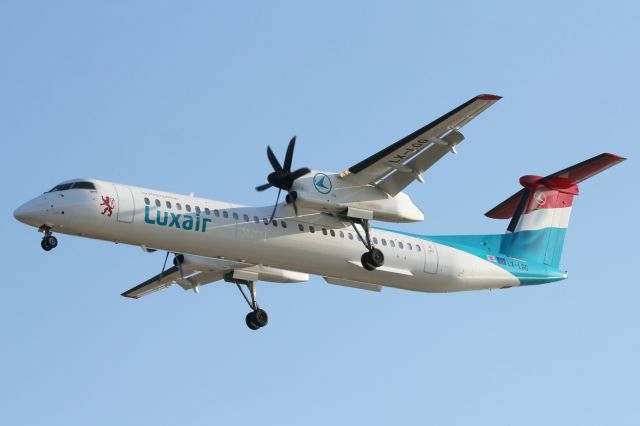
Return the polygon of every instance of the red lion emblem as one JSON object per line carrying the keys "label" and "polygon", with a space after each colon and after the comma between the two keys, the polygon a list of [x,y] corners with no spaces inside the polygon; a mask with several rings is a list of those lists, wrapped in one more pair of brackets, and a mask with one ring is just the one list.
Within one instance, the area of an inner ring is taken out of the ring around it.
{"label": "red lion emblem", "polygon": [[104,206],[104,208],[101,214],[103,215],[112,216],[114,205],[115,199],[109,196],[102,196],[102,202],[99,206]]}

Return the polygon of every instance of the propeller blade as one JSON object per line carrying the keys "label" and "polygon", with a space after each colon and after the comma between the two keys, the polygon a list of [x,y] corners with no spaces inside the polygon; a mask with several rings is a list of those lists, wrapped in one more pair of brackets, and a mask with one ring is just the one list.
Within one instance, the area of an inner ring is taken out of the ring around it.
{"label": "propeller blade", "polygon": [[294,180],[295,180],[309,173],[310,173],[311,170],[309,168],[305,167],[303,167],[291,173],[291,179]]}
{"label": "propeller blade", "polygon": [[296,201],[295,201],[297,197],[292,194],[292,192],[288,191],[289,196],[289,200],[290,199],[294,209],[295,215],[298,216],[298,210],[297,206]]}
{"label": "propeller blade", "polygon": [[283,171],[283,169],[278,160],[271,149],[268,145],[267,151],[267,155],[270,162],[272,166],[275,171],[279,172]]}
{"label": "propeller blade", "polygon": [[296,136],[293,136],[289,143],[286,153],[283,168],[286,171],[290,171],[291,169],[292,160],[295,146],[296,138]]}
{"label": "propeller blade", "polygon": [[527,204],[527,202],[531,193],[531,188],[524,188],[520,191],[522,195],[520,200],[517,206],[513,216],[508,226],[507,230],[513,233],[521,216],[523,214]]}
{"label": "propeller blade", "polygon": [[272,222],[275,215],[275,214],[281,193],[281,191],[283,190],[279,189],[277,197],[276,202],[273,209],[269,222],[270,223]]}
{"label": "propeller blade", "polygon": [[255,189],[259,192],[261,192],[273,186],[269,183],[268,183],[256,187]]}

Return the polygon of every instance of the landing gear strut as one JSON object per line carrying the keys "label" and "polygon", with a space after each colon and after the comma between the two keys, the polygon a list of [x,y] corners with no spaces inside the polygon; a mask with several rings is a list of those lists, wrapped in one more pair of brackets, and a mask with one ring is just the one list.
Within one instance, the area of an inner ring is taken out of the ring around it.
{"label": "landing gear strut", "polygon": [[40,232],[44,232],[44,235],[41,241],[41,246],[44,251],[49,251],[57,247],[58,243],[57,238],[54,236],[52,234],[49,227],[44,226],[40,228]]}
{"label": "landing gear strut", "polygon": [[[381,250],[374,247],[371,238],[369,230],[370,227],[368,219],[356,219],[348,218],[351,224],[356,233],[367,249],[368,251],[362,254],[361,259],[362,266],[368,271],[372,271],[384,264],[384,255]],[[356,226],[358,223],[363,228],[365,235],[364,239]]]}
{"label": "landing gear strut", "polygon": [[[267,325],[268,323],[268,316],[266,312],[258,306],[256,299],[256,285],[254,281],[250,281],[233,279],[232,282],[234,282],[240,291],[252,311],[247,314],[245,320],[247,326],[252,330],[257,330]],[[249,291],[250,298],[248,297],[242,287],[242,285],[246,285]]]}

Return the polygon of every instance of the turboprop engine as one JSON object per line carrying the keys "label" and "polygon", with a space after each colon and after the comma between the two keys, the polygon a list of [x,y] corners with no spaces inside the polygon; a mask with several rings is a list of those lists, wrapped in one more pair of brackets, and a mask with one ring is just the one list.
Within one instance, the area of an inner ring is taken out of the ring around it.
{"label": "turboprop engine", "polygon": [[372,185],[352,186],[341,180],[339,175],[335,173],[314,171],[308,175],[297,180],[293,185],[293,189],[286,197],[287,203],[295,202],[299,208],[357,218],[399,223],[424,221],[424,215],[407,194],[401,192],[392,197],[379,188]]}

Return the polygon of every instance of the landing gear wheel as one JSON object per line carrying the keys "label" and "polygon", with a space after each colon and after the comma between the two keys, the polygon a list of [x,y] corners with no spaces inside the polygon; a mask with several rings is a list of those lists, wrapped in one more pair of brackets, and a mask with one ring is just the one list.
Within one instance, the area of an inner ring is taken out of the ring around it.
{"label": "landing gear wheel", "polygon": [[268,317],[267,312],[259,308],[257,310],[253,312],[253,317],[254,323],[260,327],[265,327],[268,323]]}
{"label": "landing gear wheel", "polygon": [[251,312],[247,314],[245,319],[246,323],[247,326],[252,330],[258,330],[260,327],[255,323],[253,318],[254,316],[254,312]]}
{"label": "landing gear wheel", "polygon": [[50,251],[52,249],[46,243],[45,239],[43,238],[41,241],[41,245],[42,249],[46,251]]}
{"label": "landing gear wheel", "polygon": [[41,246],[45,251],[49,251],[57,247],[58,243],[57,238],[52,235],[47,235],[43,237],[41,242]]}
{"label": "landing gear wheel", "polygon": [[372,262],[371,257],[371,253],[370,252],[366,252],[362,254],[361,259],[361,263],[365,270],[372,271],[376,269],[376,267]]}
{"label": "landing gear wheel", "polygon": [[245,320],[248,327],[253,330],[256,330],[263,327],[267,325],[268,321],[268,317],[267,312],[263,310],[258,308],[258,309],[247,314]]}
{"label": "landing gear wheel", "polygon": [[381,250],[380,250],[376,248],[372,248],[369,254],[370,263],[377,267],[383,266],[384,262],[384,255]]}

